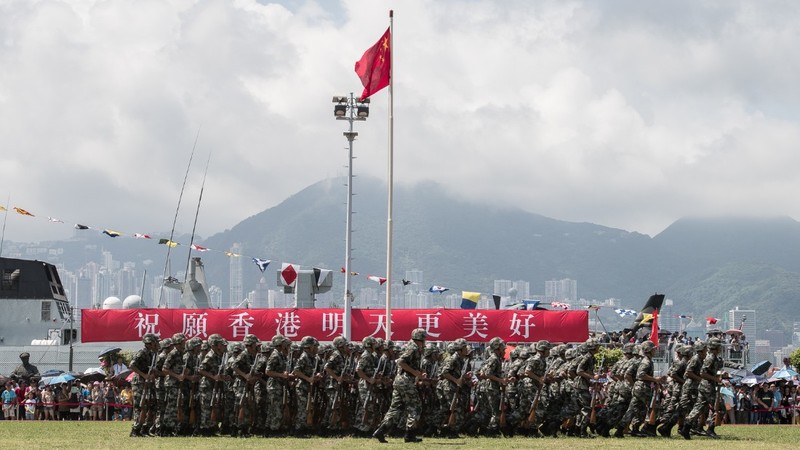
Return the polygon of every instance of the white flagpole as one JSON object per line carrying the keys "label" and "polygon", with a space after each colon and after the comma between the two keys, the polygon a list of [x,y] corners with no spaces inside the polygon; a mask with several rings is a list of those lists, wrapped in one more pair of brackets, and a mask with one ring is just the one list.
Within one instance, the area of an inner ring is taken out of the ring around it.
{"label": "white flagpole", "polygon": [[393,27],[393,10],[389,10],[390,27],[390,38],[389,43],[390,61],[388,95],[389,102],[388,115],[388,181],[388,203],[387,226],[386,294],[386,340],[391,340],[391,301],[392,279],[392,229],[393,225],[392,220],[393,188],[393,81],[394,77],[393,75],[395,62],[393,52],[394,48],[393,41],[394,36]]}

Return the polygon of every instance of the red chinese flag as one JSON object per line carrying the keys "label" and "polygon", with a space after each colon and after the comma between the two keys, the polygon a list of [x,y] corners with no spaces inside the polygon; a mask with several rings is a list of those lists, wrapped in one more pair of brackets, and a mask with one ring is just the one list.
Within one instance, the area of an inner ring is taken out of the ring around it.
{"label": "red chinese flag", "polygon": [[658,322],[658,309],[654,309],[653,313],[653,317],[650,340],[655,344],[656,348],[659,346],[659,340],[658,329],[659,331]]}
{"label": "red chinese flag", "polygon": [[391,65],[390,30],[389,27],[375,45],[366,50],[360,60],[355,63],[355,71],[361,80],[364,90],[360,98],[362,101],[389,85]]}

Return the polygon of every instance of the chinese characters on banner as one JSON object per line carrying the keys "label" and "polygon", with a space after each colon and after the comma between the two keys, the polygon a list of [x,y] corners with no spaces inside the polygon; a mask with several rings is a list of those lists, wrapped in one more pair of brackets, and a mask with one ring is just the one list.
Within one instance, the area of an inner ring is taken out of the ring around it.
{"label": "chinese characters on banner", "polygon": [[[248,334],[254,334],[264,341],[279,333],[294,340],[310,335],[322,341],[330,341],[344,332],[344,312],[340,309],[133,309],[129,310],[82,310],[81,342],[104,342],[137,341],[146,333],[153,333],[163,338],[182,331],[189,339],[196,336],[205,339],[211,334],[218,333],[230,341],[240,341]],[[431,341],[451,341],[461,337],[471,342],[487,342],[494,337],[499,337],[508,342],[533,342],[544,339],[554,342],[582,342],[588,338],[588,311],[548,311],[429,309],[397,309],[392,312],[392,339],[402,341],[409,339],[411,331],[416,328],[426,329]],[[367,336],[386,337],[386,314],[384,310],[353,309],[351,339],[360,340]]]}

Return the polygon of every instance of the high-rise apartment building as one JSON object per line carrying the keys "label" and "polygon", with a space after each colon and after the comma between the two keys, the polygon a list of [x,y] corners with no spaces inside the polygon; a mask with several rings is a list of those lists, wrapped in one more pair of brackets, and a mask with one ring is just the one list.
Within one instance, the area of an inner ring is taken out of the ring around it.
{"label": "high-rise apartment building", "polygon": [[545,282],[545,298],[549,301],[574,302],[578,300],[577,287],[577,281],[570,279],[563,279],[559,280],[551,280]]}
{"label": "high-rise apartment building", "polygon": [[[232,309],[244,300],[243,278],[242,269],[242,258],[237,257],[229,258],[229,304]],[[230,252],[237,254],[242,254],[242,247],[240,243],[235,243],[230,247]]]}
{"label": "high-rise apartment building", "polygon": [[738,306],[728,312],[728,327],[737,329],[741,328],[748,341],[752,343],[761,336],[757,336],[757,319],[755,310],[747,310],[739,309]]}

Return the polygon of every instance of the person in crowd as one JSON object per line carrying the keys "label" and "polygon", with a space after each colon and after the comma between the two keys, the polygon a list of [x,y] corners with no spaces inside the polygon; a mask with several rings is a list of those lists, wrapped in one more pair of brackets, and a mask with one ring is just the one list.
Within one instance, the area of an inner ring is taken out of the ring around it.
{"label": "person in crowd", "polygon": [[749,392],[745,388],[745,386],[740,386],[736,391],[736,408],[735,419],[737,424],[750,424],[750,411],[752,407],[751,396]]}
{"label": "person in crowd", "polygon": [[43,420],[55,420],[55,404],[54,406],[55,399],[53,390],[51,385],[47,385],[44,389],[41,394],[41,401],[44,413]]}
{"label": "person in crowd", "polygon": [[757,403],[755,409],[758,410],[758,424],[772,424],[772,409],[773,393],[770,387],[762,385],[760,385],[755,398]]}
{"label": "person in crowd", "polygon": [[130,385],[124,387],[120,392],[119,397],[120,401],[118,402],[122,405],[121,410],[121,420],[130,420],[133,403],[133,396],[132,391]]}
{"label": "person in crowd", "polygon": [[2,393],[2,407],[4,415],[4,420],[12,420],[16,419],[17,397],[14,387],[13,381],[7,381],[5,390]]}
{"label": "person in crowd", "polygon": [[121,355],[116,357],[116,362],[112,367],[112,372],[113,376],[117,376],[128,370],[128,368],[124,361],[123,357]]}
{"label": "person in crowd", "polygon": [[25,420],[34,420],[35,418],[36,407],[37,401],[35,397],[35,393],[33,391],[29,391],[26,395],[24,402]]}

